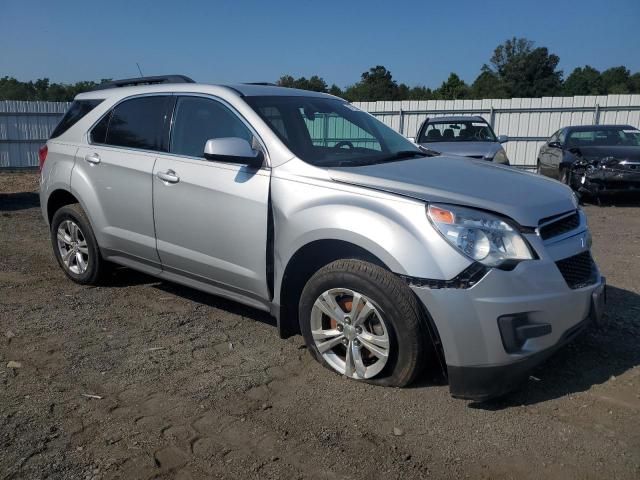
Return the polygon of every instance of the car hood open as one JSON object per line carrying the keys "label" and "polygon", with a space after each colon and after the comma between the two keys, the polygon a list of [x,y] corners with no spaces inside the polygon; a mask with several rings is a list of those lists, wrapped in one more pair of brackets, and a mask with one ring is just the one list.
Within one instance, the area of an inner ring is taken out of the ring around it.
{"label": "car hood open", "polygon": [[470,206],[500,213],[509,217],[524,226],[536,227],[541,219],[573,210],[577,207],[572,191],[560,182],[509,167],[498,165],[484,161],[452,156],[435,156],[356,167],[338,167],[329,169],[329,175],[335,181],[389,192],[429,202],[439,202]]}

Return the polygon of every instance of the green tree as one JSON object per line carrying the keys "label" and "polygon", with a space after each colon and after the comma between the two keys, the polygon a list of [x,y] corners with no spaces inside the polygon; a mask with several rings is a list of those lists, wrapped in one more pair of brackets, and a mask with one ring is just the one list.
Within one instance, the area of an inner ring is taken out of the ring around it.
{"label": "green tree", "polygon": [[480,73],[471,86],[470,97],[477,99],[504,98],[508,97],[508,95],[501,79],[498,74],[491,70],[489,66],[485,64],[482,68]]}
{"label": "green tree", "polygon": [[562,72],[556,70],[560,59],[556,54],[550,54],[547,48],[543,47],[534,48],[534,42],[527,39],[515,37],[506,41],[495,49],[490,61],[493,66],[492,71],[499,77],[507,95],[511,97],[537,97],[560,94],[562,85]]}
{"label": "green tree", "polygon": [[568,96],[581,95],[598,95],[605,92],[603,86],[600,72],[596,69],[588,65],[584,67],[576,67],[563,83],[563,94]]}
{"label": "green tree", "polygon": [[450,73],[450,75],[446,81],[442,83],[440,87],[434,92],[434,97],[441,99],[457,99],[468,98],[470,90],[468,85],[455,73]]}
{"label": "green tree", "polygon": [[391,73],[383,66],[378,65],[369,69],[369,71],[362,73],[360,81],[346,89],[343,96],[350,101],[366,101],[393,100],[397,99],[398,86]]}
{"label": "green tree", "polygon": [[605,92],[609,94],[623,94],[630,93],[631,87],[630,83],[631,77],[630,72],[625,66],[619,66],[610,68],[602,72],[601,79],[603,86]]}
{"label": "green tree", "polygon": [[638,72],[632,75],[631,75],[629,79],[630,93],[640,93],[640,72]]}
{"label": "green tree", "polygon": [[328,92],[329,93],[336,96],[341,97],[345,94],[344,93],[336,84],[332,84]]}
{"label": "green tree", "polygon": [[308,79],[303,77],[296,79],[290,75],[284,75],[277,81],[277,85],[284,87],[301,89],[320,92],[328,92],[328,87],[325,81],[320,77],[316,75],[313,76]]}

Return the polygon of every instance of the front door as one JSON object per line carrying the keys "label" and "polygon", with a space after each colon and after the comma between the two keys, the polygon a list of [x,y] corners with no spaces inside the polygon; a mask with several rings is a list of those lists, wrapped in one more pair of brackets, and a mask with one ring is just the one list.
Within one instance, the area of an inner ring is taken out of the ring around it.
{"label": "front door", "polygon": [[263,299],[269,299],[266,272],[268,204],[270,177],[270,171],[266,168],[258,170],[243,165],[205,160],[203,154],[207,139],[238,137],[252,141],[253,133],[229,106],[211,98],[198,96],[180,96],[176,102],[168,155],[159,155],[154,166],[153,204],[158,253],[164,270],[234,291]]}

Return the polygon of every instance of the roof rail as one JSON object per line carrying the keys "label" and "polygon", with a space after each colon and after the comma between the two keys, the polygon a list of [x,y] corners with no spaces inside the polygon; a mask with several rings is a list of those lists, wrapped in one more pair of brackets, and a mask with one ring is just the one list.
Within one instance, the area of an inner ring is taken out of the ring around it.
{"label": "roof rail", "polygon": [[278,86],[277,84],[269,82],[246,82],[242,84],[248,85],[267,86]]}
{"label": "roof rail", "polygon": [[103,83],[95,87],[92,91],[129,86],[158,84],[169,83],[195,83],[195,81],[188,77],[183,75],[162,75],[158,76],[140,77],[116,80]]}

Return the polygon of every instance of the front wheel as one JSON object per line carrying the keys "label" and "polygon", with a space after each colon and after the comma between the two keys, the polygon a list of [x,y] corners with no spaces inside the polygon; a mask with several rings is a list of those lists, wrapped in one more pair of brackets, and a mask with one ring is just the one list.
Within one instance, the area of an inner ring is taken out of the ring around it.
{"label": "front wheel", "polygon": [[395,275],[374,264],[357,260],[340,260],[327,265],[314,274],[303,290],[299,306],[300,327],[307,346],[314,358],[326,367],[349,378],[387,386],[403,387],[412,382],[424,366],[426,355],[431,346],[417,300],[407,285]]}

